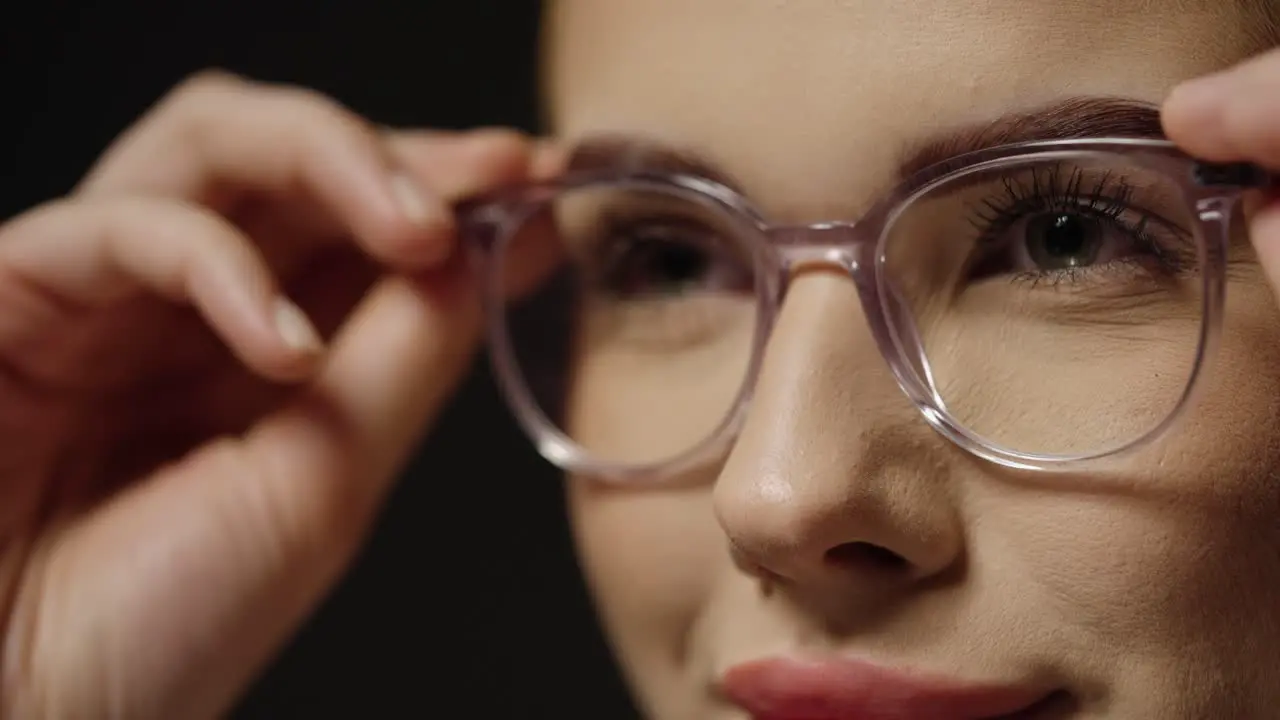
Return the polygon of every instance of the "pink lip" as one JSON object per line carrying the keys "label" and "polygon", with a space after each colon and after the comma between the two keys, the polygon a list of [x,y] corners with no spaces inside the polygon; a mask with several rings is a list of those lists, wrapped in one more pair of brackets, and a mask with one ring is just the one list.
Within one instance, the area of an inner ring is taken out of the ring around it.
{"label": "pink lip", "polygon": [[732,667],[723,677],[720,688],[724,695],[758,720],[992,720],[1024,711],[1045,699],[1050,690],[1042,688],[974,684],[952,679],[907,673],[853,660],[833,658],[820,660],[780,659],[756,661]]}

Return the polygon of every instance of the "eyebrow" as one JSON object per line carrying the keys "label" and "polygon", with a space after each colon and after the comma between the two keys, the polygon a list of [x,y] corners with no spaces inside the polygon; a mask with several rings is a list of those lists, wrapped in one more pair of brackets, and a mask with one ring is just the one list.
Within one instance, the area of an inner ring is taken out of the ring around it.
{"label": "eyebrow", "polygon": [[1007,114],[992,121],[973,125],[942,133],[910,147],[900,158],[898,170],[899,181],[929,170],[928,175],[943,174],[954,167],[954,162],[961,155],[1010,144],[1095,138],[1126,138],[1165,139],[1159,111],[1155,105],[1130,99],[1106,97],[1078,97],[1030,111]]}
{"label": "eyebrow", "polygon": [[[1155,105],[1131,99],[1111,97],[1077,97],[1033,110],[1006,114],[993,120],[954,128],[909,145],[899,157],[896,182],[924,174],[933,177],[950,171],[959,156],[1008,144],[1103,137],[1164,139],[1159,110]],[[740,193],[744,185],[714,161],[692,149],[673,146],[646,138],[618,135],[600,135],[587,138],[575,147],[569,163],[569,170],[692,175],[716,182]]]}
{"label": "eyebrow", "polygon": [[651,139],[620,135],[596,135],[583,140],[572,151],[568,165],[569,171],[594,172],[612,172],[681,175],[690,175],[713,181],[741,193],[743,185],[714,161],[692,149],[673,146]]}

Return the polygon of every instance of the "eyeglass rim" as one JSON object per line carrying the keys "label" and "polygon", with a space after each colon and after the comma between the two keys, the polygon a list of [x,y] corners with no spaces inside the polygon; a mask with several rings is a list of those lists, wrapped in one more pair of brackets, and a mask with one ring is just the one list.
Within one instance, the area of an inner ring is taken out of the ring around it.
{"label": "eyeglass rim", "polygon": [[[1140,138],[1081,138],[1008,144],[952,157],[916,172],[892,189],[856,221],[860,232],[872,234],[875,309],[865,307],[868,321],[893,335],[876,339],[901,389],[932,428],[963,451],[1008,469],[1041,472],[1075,472],[1098,469],[1122,460],[1172,430],[1199,396],[1200,378],[1214,355],[1221,327],[1225,290],[1225,254],[1230,240],[1232,214],[1246,190],[1280,187],[1280,177],[1251,163],[1210,163],[1191,157],[1167,140]],[[1141,436],[1106,450],[1070,455],[1024,453],[1005,448],[972,432],[945,410],[912,367],[895,321],[889,316],[883,251],[897,214],[916,197],[984,165],[995,167],[1062,153],[1122,156],[1130,159],[1157,158],[1163,172],[1183,191],[1191,215],[1197,219],[1204,295],[1200,337],[1186,389],[1165,420]],[[457,205],[460,234],[479,288],[487,322],[489,359],[502,392],[516,420],[544,458],[566,472],[585,475],[604,482],[627,484],[679,477],[719,456],[737,435],[749,405],[780,294],[775,266],[757,273],[759,304],[752,356],[737,396],[719,426],[695,447],[665,460],[640,465],[602,462],[560,430],[540,407],[517,364],[507,328],[500,257],[503,246],[529,216],[565,191],[595,184],[639,183],[693,194],[718,206],[754,234],[768,235],[774,229],[746,196],[714,180],[686,174],[650,172],[621,168],[570,172],[549,180],[519,184],[467,199]]]}

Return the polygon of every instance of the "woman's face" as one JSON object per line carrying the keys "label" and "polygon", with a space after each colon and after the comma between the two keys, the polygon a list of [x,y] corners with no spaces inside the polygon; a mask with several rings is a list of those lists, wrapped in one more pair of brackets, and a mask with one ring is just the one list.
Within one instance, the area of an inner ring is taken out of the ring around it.
{"label": "woman's face", "polygon": [[[1272,469],[1280,453],[1280,324],[1269,292],[1243,243],[1231,263],[1224,334],[1199,401],[1172,434],[1119,469],[1094,477],[1021,474],[975,460],[933,432],[899,389],[873,343],[848,276],[819,270],[796,272],[769,341],[744,426],[720,463],[667,484],[621,489],[576,476],[568,484],[581,557],[605,624],[640,703],[653,718],[700,720],[748,716],[727,699],[722,681],[734,666],[775,658],[846,659],[934,678],[1013,688],[1047,716],[1140,719],[1264,717],[1280,706],[1280,486]],[[895,182],[902,158],[944,133],[1095,96],[1159,103],[1174,83],[1224,66],[1259,49],[1222,0],[1011,0],[883,2],[854,0],[559,0],[550,14],[551,105],[558,134],[572,141],[599,135],[637,137],[709,158],[775,223],[854,218]],[[1120,401],[1107,410],[1068,413],[1045,426],[1006,428],[1065,441],[1128,421]],[[1097,380],[1139,395],[1160,374],[1122,344]],[[828,679],[852,698],[893,684],[854,666],[798,674],[820,696]],[[625,448],[635,430],[626,417],[587,405],[573,411],[599,442]],[[1055,339],[1028,336],[1024,343],[986,344],[1004,358],[1036,357]],[[1144,325],[1146,347],[1186,324],[1171,314]],[[750,683],[805,695],[795,678],[757,676]],[[1058,393],[1086,392],[1091,378],[1072,375],[1056,384]],[[617,359],[585,357],[586,366],[621,372]],[[697,421],[700,410],[690,406],[673,424]]]}

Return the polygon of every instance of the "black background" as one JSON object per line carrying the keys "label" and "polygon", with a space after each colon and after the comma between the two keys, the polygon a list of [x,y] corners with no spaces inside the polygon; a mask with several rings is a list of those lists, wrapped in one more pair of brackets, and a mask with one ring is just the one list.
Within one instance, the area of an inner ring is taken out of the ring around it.
{"label": "black background", "polygon": [[[245,699],[235,717],[633,718],[594,620],[572,556],[557,473],[540,461],[507,416],[482,362],[403,479],[362,559],[314,620]],[[399,0],[395,2],[259,2],[206,0],[8,3],[0,27],[0,184],[0,219],[67,192],[112,139],[184,76],[214,66],[263,80],[291,82],[319,89],[379,123],[453,128],[500,124],[536,130],[537,3],[520,0]]]}

